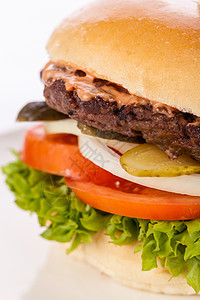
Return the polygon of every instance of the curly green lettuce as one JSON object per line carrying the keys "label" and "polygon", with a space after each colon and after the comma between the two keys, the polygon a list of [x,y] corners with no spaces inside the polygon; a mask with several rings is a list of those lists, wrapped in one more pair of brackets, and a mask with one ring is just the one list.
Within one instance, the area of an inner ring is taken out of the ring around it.
{"label": "curly green lettuce", "polygon": [[173,277],[184,275],[189,285],[198,293],[200,289],[200,220],[178,221],[168,221],[146,220],[127,217],[106,213],[93,208],[90,206],[81,202],[65,183],[64,177],[52,175],[33,169],[24,164],[21,160],[17,159],[17,161],[9,164],[1,169],[7,177],[6,182],[16,197],[15,203],[21,208],[37,214],[40,225],[45,227],[45,231],[41,234],[43,238],[64,243],[72,241],[70,248],[66,251],[69,253],[75,249],[82,243],[88,243],[92,241],[92,236],[103,228],[113,244],[121,246],[133,243],[135,241],[140,241],[139,245],[132,249],[136,252],[141,251],[142,263],[142,270],[147,271],[157,267],[158,258],[161,262],[162,266],[167,268]]}

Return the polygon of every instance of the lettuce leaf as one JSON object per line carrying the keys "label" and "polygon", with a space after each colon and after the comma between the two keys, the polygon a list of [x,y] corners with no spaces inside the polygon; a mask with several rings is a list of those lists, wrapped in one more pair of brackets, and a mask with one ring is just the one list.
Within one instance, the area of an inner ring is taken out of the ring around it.
{"label": "lettuce leaf", "polygon": [[112,243],[121,246],[130,244],[137,240],[140,243],[132,250],[136,252],[141,251],[142,263],[142,269],[146,271],[156,268],[159,259],[163,267],[167,268],[173,277],[184,275],[189,285],[194,289],[197,294],[200,290],[200,220],[178,221],[169,221],[147,220],[132,218],[106,213],[95,209],[79,200],[76,196],[66,185],[63,177],[48,174],[29,167],[18,159],[16,161],[5,166],[1,169],[7,178],[6,181],[11,191],[15,193],[16,198],[15,202],[21,208],[37,214],[40,225],[45,228],[44,232],[40,235],[45,239],[58,241],[63,243],[72,241],[70,248],[66,251],[69,253],[74,250],[82,243],[88,243],[92,241],[92,236],[97,232],[103,229],[105,230],[105,234],[109,236]]}

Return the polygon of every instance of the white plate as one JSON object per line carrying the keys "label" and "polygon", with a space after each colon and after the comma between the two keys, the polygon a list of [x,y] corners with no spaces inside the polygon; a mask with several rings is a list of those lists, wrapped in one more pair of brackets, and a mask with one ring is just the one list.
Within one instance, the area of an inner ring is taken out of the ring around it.
{"label": "white plate", "polygon": [[[32,216],[28,213],[18,208],[14,203],[14,196],[8,189],[4,182],[4,176],[0,173],[0,234],[1,238],[0,247],[0,300],[46,300],[44,299],[52,300],[74,300],[89,300],[112,299],[119,300],[123,299],[130,300],[136,300],[140,299],[147,300],[178,300],[184,298],[180,296],[171,296],[149,293],[130,289],[120,285],[110,278],[100,273],[91,267],[80,262],[75,261],[64,253],[63,248],[56,243],[46,241],[39,236],[42,230],[39,226],[35,215]],[[8,149],[20,150],[22,142],[24,129],[20,127],[4,134],[0,135],[0,166],[4,165],[14,159]],[[194,299],[194,297],[184,297],[185,300]]]}

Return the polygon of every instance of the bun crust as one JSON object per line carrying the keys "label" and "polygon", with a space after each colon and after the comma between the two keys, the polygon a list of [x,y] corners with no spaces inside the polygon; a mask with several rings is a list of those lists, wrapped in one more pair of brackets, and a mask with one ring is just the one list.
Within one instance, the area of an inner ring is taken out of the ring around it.
{"label": "bun crust", "polygon": [[134,254],[134,245],[122,246],[117,246],[109,242],[109,238],[103,232],[99,232],[94,237],[92,243],[82,245],[70,255],[75,258],[86,262],[97,268],[102,272],[112,277],[121,283],[131,288],[139,289],[158,293],[186,295],[195,294],[194,290],[189,286],[183,276],[181,277],[171,278],[171,276],[167,270],[161,267],[150,271],[142,271],[141,253]]}
{"label": "bun crust", "polygon": [[54,62],[61,61],[75,65],[84,70],[89,72],[98,77],[119,84],[128,89],[130,93],[173,106],[180,110],[200,116],[200,18],[198,1],[194,0],[131,0],[101,0],[79,11],[61,23],[51,36],[47,46],[50,57]]}

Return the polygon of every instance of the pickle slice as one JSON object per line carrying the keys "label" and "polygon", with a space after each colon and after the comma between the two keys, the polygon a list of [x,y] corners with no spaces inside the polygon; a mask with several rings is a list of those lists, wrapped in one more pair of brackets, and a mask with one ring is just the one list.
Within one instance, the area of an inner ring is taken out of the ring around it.
{"label": "pickle slice", "polygon": [[77,126],[81,131],[84,135],[85,134],[93,136],[111,140],[113,139],[126,142],[129,143],[143,143],[146,141],[140,135],[133,137],[126,136],[119,133],[108,131],[103,131],[99,129],[89,126],[81,122],[79,122],[78,121]]}
{"label": "pickle slice", "polygon": [[36,102],[31,102],[27,104],[22,108],[18,114],[17,119],[17,121],[50,121],[57,120],[66,119],[69,117],[68,116],[53,109],[49,107],[45,101],[38,101]]}
{"label": "pickle slice", "polygon": [[150,144],[145,143],[145,144],[137,146],[131,149],[121,156],[120,161],[121,165],[125,171],[134,176],[143,177],[173,177],[183,175],[188,175],[196,173],[200,173],[200,163],[194,160],[187,155],[183,155],[174,160],[170,160],[166,153],[160,150],[157,146]]}

